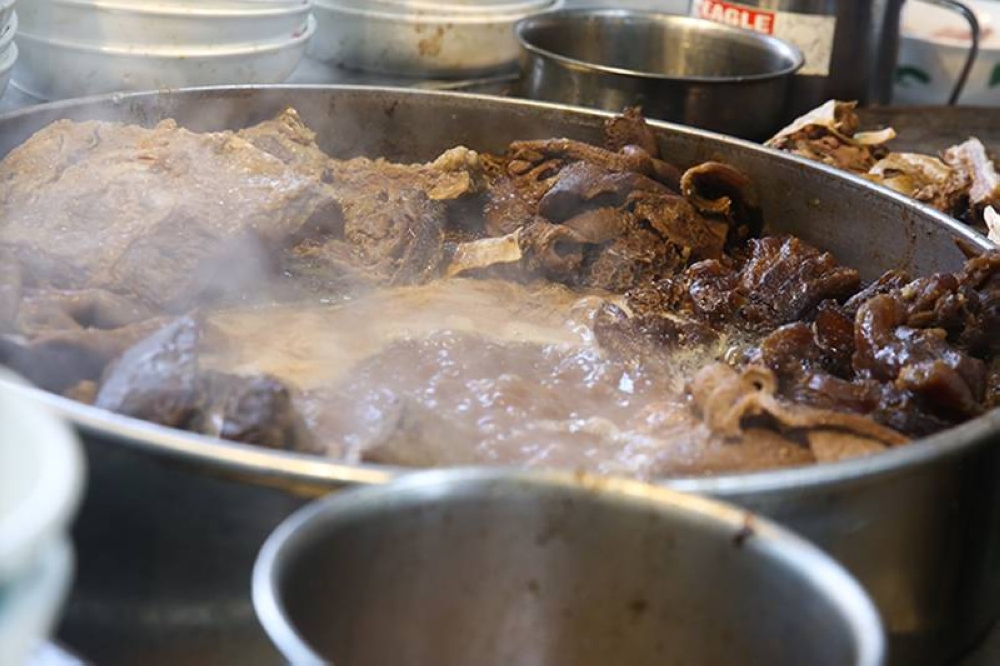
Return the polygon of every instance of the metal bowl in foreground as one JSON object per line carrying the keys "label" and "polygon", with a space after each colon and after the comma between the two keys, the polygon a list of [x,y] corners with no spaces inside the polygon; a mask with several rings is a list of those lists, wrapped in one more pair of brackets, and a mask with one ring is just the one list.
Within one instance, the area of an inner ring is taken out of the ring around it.
{"label": "metal bowl in foreground", "polygon": [[619,111],[628,106],[640,105],[648,117],[682,123],[749,139],[762,139],[778,130],[785,120],[787,87],[794,73],[803,65],[803,57],[796,47],[770,36],[694,18],[629,10],[581,10],[550,12],[522,20],[514,27],[521,46],[522,91],[531,98]]}
{"label": "metal bowl in foreground", "polygon": [[509,473],[496,470],[456,470],[415,474],[385,486],[339,494],[303,508],[279,526],[262,548],[253,576],[254,603],[260,621],[290,664],[321,664],[443,666],[522,664],[723,664],[746,663],[830,666],[875,666],[883,662],[883,636],[876,610],[857,583],[836,563],[803,540],[747,512],[719,503],[643,484],[578,475]]}

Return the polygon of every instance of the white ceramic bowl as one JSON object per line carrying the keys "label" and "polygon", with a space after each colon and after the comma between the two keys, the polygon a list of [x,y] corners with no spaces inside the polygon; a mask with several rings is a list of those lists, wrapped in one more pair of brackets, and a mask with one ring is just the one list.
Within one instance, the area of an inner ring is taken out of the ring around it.
{"label": "white ceramic bowl", "polygon": [[62,538],[41,552],[34,566],[19,578],[0,589],[0,664],[21,664],[36,663],[28,658],[37,656],[37,652],[52,631],[58,615],[68,593],[72,577],[74,560],[71,546],[67,538]]}
{"label": "white ceramic bowl", "polygon": [[[41,553],[63,537],[76,510],[81,496],[85,463],[78,441],[71,428],[19,388],[0,383],[0,588],[19,577],[35,565]],[[0,376],[25,386],[21,381],[1,369]]]}
{"label": "white ceramic bowl", "polygon": [[[970,42],[968,24],[957,14],[946,9],[918,0],[911,0],[904,4],[901,25],[900,48],[893,92],[893,102],[899,104],[943,104],[947,102],[967,57]],[[997,106],[1000,102],[1000,3],[966,0],[981,25],[980,51],[959,100],[959,104]]]}
{"label": "white ceramic bowl", "polygon": [[4,95],[11,78],[12,72],[18,58],[19,52],[16,43],[12,43],[0,56],[0,98]]}
{"label": "white ceramic bowl", "polygon": [[[30,394],[26,384],[6,370],[0,371],[0,455],[0,664],[25,664],[30,653],[49,635],[68,590],[72,572],[72,551],[69,541],[69,525],[81,501],[84,475],[84,459],[80,444],[71,428]],[[11,49],[16,59],[16,45]]]}
{"label": "white ceramic bowl", "polygon": [[12,12],[9,17],[8,23],[0,24],[0,60],[2,60],[4,55],[7,50],[13,43],[14,37],[19,29],[18,13]]}
{"label": "white ceramic bowl", "polygon": [[289,77],[303,56],[308,42],[316,29],[316,21],[310,17],[306,31],[291,39],[258,46],[232,48],[176,49],[144,50],[124,48],[101,48],[69,42],[43,39],[23,32],[19,34],[20,62],[13,80],[14,86],[28,95],[41,100],[62,99],[118,91],[169,89],[193,86],[233,84],[278,83]]}
{"label": "white ceramic bowl", "polygon": [[310,45],[309,53],[312,58],[370,72],[417,77],[453,77],[474,76],[496,72],[515,65],[520,50],[512,28],[516,22],[535,11],[496,15],[487,13],[468,15],[404,14],[355,9],[332,0],[316,0],[313,11],[318,25],[316,37]]}
{"label": "white ceramic bowl", "polygon": [[220,8],[211,2],[184,4],[141,3],[124,0],[20,0],[19,11],[22,31],[39,38],[102,47],[175,48],[181,50],[213,47],[264,44],[288,39],[306,29],[310,6],[309,2],[292,4],[282,7],[256,7],[249,3],[242,8]]}
{"label": "white ceramic bowl", "polygon": [[0,27],[5,26],[13,14],[17,0],[0,0]]}

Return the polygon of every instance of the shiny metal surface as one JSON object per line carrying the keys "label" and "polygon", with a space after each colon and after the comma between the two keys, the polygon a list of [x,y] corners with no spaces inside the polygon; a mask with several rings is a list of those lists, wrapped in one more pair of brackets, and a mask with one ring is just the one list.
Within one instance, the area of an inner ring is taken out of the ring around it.
{"label": "shiny metal surface", "polygon": [[429,10],[416,8],[382,7],[376,3],[362,4],[329,0],[316,0],[312,11],[320,26],[307,51],[314,59],[369,73],[393,76],[459,78],[487,75],[516,68],[518,46],[513,34],[513,25],[523,17],[554,7],[525,4],[512,11],[491,10],[487,5],[476,11]]}
{"label": "shiny metal surface", "polygon": [[900,106],[863,108],[858,110],[862,129],[893,127],[898,135],[892,140],[891,145],[895,151],[918,152],[935,155],[949,147],[964,142],[971,136],[979,138],[985,146],[994,149],[1000,146],[1000,113],[990,108],[962,106]]}
{"label": "shiny metal surface", "polygon": [[[69,646],[99,663],[272,663],[276,656],[254,619],[248,593],[253,555],[273,527],[308,498],[343,485],[382,483],[395,471],[221,442],[120,417],[51,395],[31,392],[75,423],[85,435],[93,476],[76,532],[80,561],[79,580],[62,633]],[[937,664],[969,647],[1000,614],[1000,421],[1000,414],[993,413],[931,438],[877,457],[817,467],[717,478],[672,480],[669,486],[730,499],[798,530],[844,563],[874,597],[891,637],[890,657],[898,664]],[[278,86],[180,91],[95,98],[31,108],[0,118],[0,154],[5,154],[37,130],[58,118],[95,118],[152,124],[169,116],[196,130],[246,126],[294,104],[326,150],[341,156],[363,153],[410,160],[425,160],[458,143],[485,150],[500,150],[512,139],[563,136],[596,142],[607,114],[553,105],[478,96],[385,89]],[[717,158],[753,175],[769,225],[828,249],[869,279],[894,266],[921,273],[955,269],[963,261],[955,239],[983,249],[989,242],[953,220],[852,176],[742,141],[655,122],[665,156],[682,165]]]}
{"label": "shiny metal surface", "polygon": [[523,93],[529,98],[598,108],[618,112],[628,106],[641,105],[646,116],[753,139],[764,139],[786,122],[786,92],[793,74],[803,65],[802,54],[794,47],[771,37],[694,18],[629,10],[580,9],[550,12],[522,20],[514,29],[520,42]]}
{"label": "shiny metal surface", "polygon": [[812,545],[765,520],[729,505],[634,482],[566,474],[532,474],[491,470],[418,472],[388,485],[342,493],[307,506],[282,523],[263,546],[253,574],[254,604],[260,621],[290,664],[449,666],[527,664],[602,666],[609,664],[734,664],[876,666],[883,663],[884,639],[876,610],[856,582],[839,566]]}

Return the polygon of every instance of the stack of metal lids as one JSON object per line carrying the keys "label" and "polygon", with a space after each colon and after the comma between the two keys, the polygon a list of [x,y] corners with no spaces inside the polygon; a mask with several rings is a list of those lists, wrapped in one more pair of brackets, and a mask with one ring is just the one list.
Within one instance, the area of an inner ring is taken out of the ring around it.
{"label": "stack of metal lids", "polygon": [[284,81],[297,66],[315,29],[310,0],[67,0],[20,0],[19,10],[21,25],[18,37],[22,59],[14,75],[14,85],[32,97],[46,100],[117,91],[179,88],[196,85],[274,83]]}

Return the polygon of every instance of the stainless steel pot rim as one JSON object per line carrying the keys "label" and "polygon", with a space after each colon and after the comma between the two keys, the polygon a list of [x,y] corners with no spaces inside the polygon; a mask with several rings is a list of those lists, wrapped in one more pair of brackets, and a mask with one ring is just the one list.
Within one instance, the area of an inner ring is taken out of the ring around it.
{"label": "stainless steel pot rim", "polygon": [[131,45],[115,43],[89,44],[36,35],[23,31],[17,33],[18,40],[41,47],[51,47],[88,54],[122,58],[146,59],[151,60],[165,59],[172,60],[176,59],[191,60],[202,58],[218,58],[249,57],[280,52],[298,47],[308,42],[317,29],[317,19],[310,14],[294,33],[277,38],[271,41],[262,41],[254,43],[228,44],[211,46],[181,45],[171,44],[166,46],[154,45],[137,48]]}
{"label": "stainless steel pot rim", "polygon": [[808,541],[770,521],[746,510],[711,499],[625,479],[610,479],[577,473],[471,467],[414,472],[387,485],[357,489],[330,495],[305,505],[285,519],[269,536],[260,551],[252,573],[252,595],[254,608],[267,633],[294,664],[325,664],[289,621],[279,597],[281,562],[297,544],[308,542],[316,532],[338,524],[384,511],[388,500],[419,501],[433,498],[443,487],[456,488],[482,487],[501,492],[505,489],[553,489],[598,495],[600,500],[630,507],[652,507],[663,515],[706,521],[712,531],[724,534],[726,538],[745,533],[748,517],[753,517],[753,534],[746,542],[747,552],[755,548],[762,556],[781,560],[783,567],[809,573],[810,578],[842,610],[858,649],[853,666],[880,666],[885,658],[885,640],[878,611],[857,582],[844,568]]}
{"label": "stainless steel pot rim", "polygon": [[[109,412],[34,388],[19,388],[41,402],[84,432],[98,434],[149,454],[192,464],[201,464],[238,474],[246,474],[266,482],[269,478],[279,483],[287,481],[328,486],[353,485],[378,485],[425,470],[372,464],[349,464],[315,455],[269,449],[178,430]],[[653,483],[682,491],[723,497],[747,493],[778,493],[791,488],[813,487],[819,490],[827,486],[853,481],[860,482],[901,472],[912,465],[946,459],[979,445],[979,440],[1000,429],[1000,409],[989,414],[928,438],[869,457],[801,467],[736,474],[658,479]]]}
{"label": "stainless steel pot rim", "polygon": [[[522,48],[535,55],[555,61],[568,68],[579,71],[595,72],[632,78],[670,82],[707,84],[729,84],[772,80],[794,74],[805,64],[804,56],[796,46],[775,37],[698,18],[649,11],[622,9],[597,9],[579,8],[545,12],[522,19],[514,26],[515,33]],[[623,68],[581,60],[545,49],[530,41],[525,32],[542,24],[564,18],[578,18],[582,17],[605,18],[603,17],[640,19],[652,22],[663,20],[701,26],[706,30],[743,41],[765,44],[767,48],[783,55],[791,64],[778,70],[756,74],[735,76],[675,76],[646,71]]]}
{"label": "stainless steel pot rim", "polygon": [[353,17],[404,25],[434,25],[441,24],[458,26],[471,25],[508,25],[529,15],[543,10],[526,9],[507,13],[499,12],[474,14],[417,13],[405,14],[382,10],[355,7],[337,0],[314,0],[313,11],[319,10]]}
{"label": "stainless steel pot rim", "polygon": [[171,6],[167,5],[117,0],[56,0],[56,4],[65,5],[91,11],[115,13],[120,12],[147,16],[164,17],[179,19],[210,19],[217,18],[229,20],[244,19],[278,18],[290,14],[304,14],[310,11],[310,4],[305,2],[288,3],[284,6],[267,5],[255,7],[253,2],[245,3],[241,7],[229,6],[214,6],[210,3]]}
{"label": "stainless steel pot rim", "polygon": [[[270,449],[222,440],[165,427],[103,410],[34,388],[18,386],[84,431],[99,434],[158,457],[204,465],[266,481],[320,485],[381,484],[418,470],[371,464],[349,464],[313,455]],[[941,460],[980,446],[984,438],[994,437],[993,445],[1000,446],[1000,408],[987,414],[927,438],[873,456],[796,468],[714,476],[665,479],[656,482],[681,491],[726,496],[754,493],[773,493],[808,487],[819,490],[849,481],[861,482],[901,472],[912,465]],[[980,250],[994,245],[966,226],[936,210],[862,178],[798,156],[778,152],[755,143],[663,121],[648,120],[654,128],[725,142],[751,151],[770,154],[801,169],[816,170],[831,179],[846,180],[936,220],[969,245]],[[252,94],[260,90],[287,91],[326,90],[348,93],[370,91],[390,93],[395,97],[449,97],[459,106],[463,101],[487,101],[523,112],[526,107],[553,113],[572,113],[601,119],[615,116],[610,112],[559,104],[483,95],[376,86],[275,84],[269,85],[191,87],[170,91],[175,95],[196,95],[206,93]],[[106,94],[33,106],[0,116],[0,120],[30,115],[41,109],[59,111],[90,103],[126,104],[133,100],[160,95],[160,91]]]}

